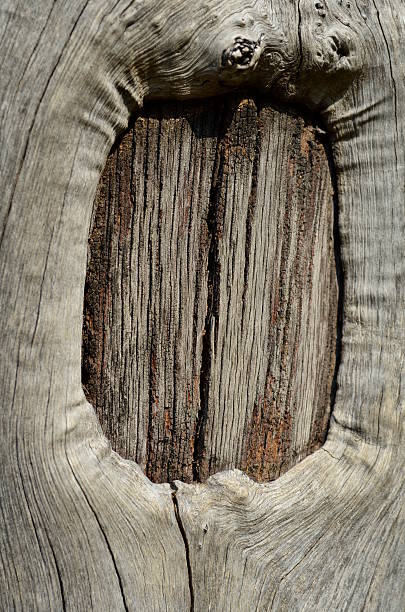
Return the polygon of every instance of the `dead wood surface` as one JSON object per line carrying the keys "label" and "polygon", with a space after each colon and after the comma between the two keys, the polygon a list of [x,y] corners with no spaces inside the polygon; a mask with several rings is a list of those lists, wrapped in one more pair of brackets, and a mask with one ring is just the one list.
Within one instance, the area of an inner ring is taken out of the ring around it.
{"label": "dead wood surface", "polygon": [[[68,2],[4,0],[0,6],[0,134],[0,175],[2,202],[0,209],[1,448],[1,607],[6,610],[319,610],[404,610],[405,604],[404,354],[405,346],[404,186],[405,182],[404,71],[405,15],[401,0],[304,0],[204,2],[169,1],[72,0]],[[88,236],[98,181],[114,141],[127,129],[130,115],[148,99],[205,97],[251,86],[265,94],[304,105],[321,118],[331,142],[336,180],[344,283],[342,345],[335,402],[326,444],[273,482],[256,483],[239,470],[220,472],[201,484],[153,484],[138,465],[115,454],[103,434],[93,407],[86,401],[81,384],[81,344]]]}
{"label": "dead wood surface", "polygon": [[323,444],[327,434],[337,343],[337,284],[333,234],[333,193],[327,155],[318,131],[310,123],[258,101],[235,96],[195,103],[157,103],[148,106],[109,156],[96,196],[85,292],[83,352],[83,378],[87,399],[94,405],[104,431],[115,452],[138,463],[153,482],[204,480],[219,470],[237,467],[258,481],[273,480]]}

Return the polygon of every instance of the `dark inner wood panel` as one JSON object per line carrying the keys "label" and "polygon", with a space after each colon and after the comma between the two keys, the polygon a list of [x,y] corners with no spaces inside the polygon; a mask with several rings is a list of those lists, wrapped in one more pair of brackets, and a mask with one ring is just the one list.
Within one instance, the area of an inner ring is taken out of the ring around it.
{"label": "dark inner wood panel", "polygon": [[83,326],[83,384],[88,400],[94,405],[104,431],[117,453],[137,461],[153,481],[202,480],[219,470],[237,466],[259,481],[274,479],[324,443],[330,411],[330,396],[335,364],[338,296],[333,239],[333,191],[326,152],[312,124],[302,118],[276,109],[258,100],[228,97],[209,101],[149,105],[111,153],[99,184],[90,239]]}

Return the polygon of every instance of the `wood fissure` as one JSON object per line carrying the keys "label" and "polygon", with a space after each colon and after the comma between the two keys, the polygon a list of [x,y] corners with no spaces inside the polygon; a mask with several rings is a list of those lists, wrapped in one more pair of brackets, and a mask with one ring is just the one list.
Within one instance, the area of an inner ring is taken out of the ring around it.
{"label": "wood fissure", "polygon": [[188,546],[187,536],[183,526],[176,496],[177,488],[176,483],[170,483],[172,490],[172,496],[175,514],[177,523],[184,543],[184,547],[187,566],[189,584],[190,598],[190,612],[194,612],[194,591],[193,584],[192,569],[190,559],[189,544]]}
{"label": "wood fissure", "polygon": [[[333,235],[334,257],[338,290],[337,299],[338,299],[337,308],[336,343],[336,350],[335,365],[330,394],[330,402],[331,414],[335,405],[337,389],[337,378],[341,362],[344,313],[344,277],[343,266],[341,256],[341,243],[339,229],[339,211],[338,190],[337,177],[333,159],[333,155],[330,141],[326,136],[326,132],[322,135],[322,139],[325,145],[325,150],[327,155],[333,190]],[[329,421],[327,428],[329,431]]]}
{"label": "wood fissure", "polygon": [[[193,481],[201,481],[201,465],[204,460],[205,440],[209,406],[209,388],[211,379],[212,355],[217,343],[218,311],[218,304],[220,297],[219,281],[221,270],[219,259],[219,253],[218,240],[221,232],[220,228],[221,204],[221,184],[224,174],[225,154],[223,149],[225,145],[221,141],[217,143],[214,162],[207,215],[207,236],[209,244],[208,250],[206,288],[207,298],[205,322],[202,334],[203,336],[201,354],[200,379],[200,403],[195,428],[193,460]],[[220,133],[222,132],[227,121],[222,118],[220,125]]]}

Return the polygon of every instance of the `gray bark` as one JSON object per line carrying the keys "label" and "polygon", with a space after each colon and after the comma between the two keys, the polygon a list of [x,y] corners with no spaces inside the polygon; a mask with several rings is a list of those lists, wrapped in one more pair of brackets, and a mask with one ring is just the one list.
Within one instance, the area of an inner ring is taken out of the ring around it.
{"label": "gray bark", "polygon": [[[276,3],[230,1],[144,3],[74,0],[66,8],[44,0],[22,4],[6,1],[1,5],[1,179],[0,240],[2,427],[1,463],[2,557],[1,593],[3,609],[125,609],[158,610],[377,609],[403,610],[405,603],[405,539],[403,423],[404,292],[404,92],[404,70],[401,54],[405,38],[404,11],[399,0],[313,2],[306,0]],[[174,503],[169,485],[152,484],[136,464],[113,453],[81,388],[81,336],[87,240],[97,181],[116,135],[127,127],[129,114],[147,98],[203,96],[250,84],[288,102],[298,101],[321,115],[332,142],[337,181],[345,288],[342,352],[336,401],[326,445],[273,482],[259,485],[237,470],[212,476],[205,485],[178,483]],[[241,35],[257,43],[240,67],[234,40]]]}

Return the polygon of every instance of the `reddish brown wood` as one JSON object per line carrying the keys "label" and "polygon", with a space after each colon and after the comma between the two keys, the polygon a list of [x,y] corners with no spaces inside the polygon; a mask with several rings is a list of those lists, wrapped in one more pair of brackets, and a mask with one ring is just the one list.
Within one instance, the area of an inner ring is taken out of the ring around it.
{"label": "reddish brown wood", "polygon": [[320,446],[326,435],[336,351],[338,297],[333,239],[333,193],[326,151],[313,126],[302,118],[279,111],[259,101],[225,98],[202,103],[152,105],[146,109],[111,153],[99,186],[90,241],[83,332],[83,383],[88,398],[95,406],[104,431],[117,452],[138,462],[153,481],[204,480],[211,474],[226,467],[239,467],[258,480],[273,479]]}

